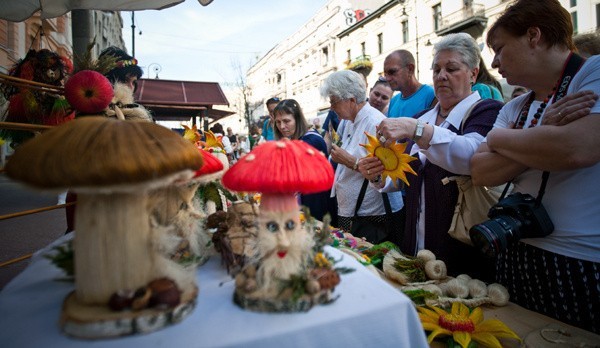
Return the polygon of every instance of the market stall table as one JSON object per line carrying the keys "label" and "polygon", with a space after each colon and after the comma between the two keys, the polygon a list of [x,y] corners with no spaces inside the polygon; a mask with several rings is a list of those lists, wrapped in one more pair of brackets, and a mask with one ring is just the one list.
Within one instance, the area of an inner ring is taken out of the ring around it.
{"label": "market stall table", "polygon": [[337,260],[341,260],[337,266],[354,268],[354,272],[342,276],[342,280],[334,292],[340,297],[332,304],[315,307],[305,313],[282,314],[249,312],[237,307],[232,301],[234,282],[221,265],[218,257],[214,256],[196,272],[200,291],[194,312],[182,322],[153,333],[119,338],[90,341],[71,338],[61,333],[58,322],[64,297],[74,289],[72,283],[57,280],[64,277],[64,273],[44,257],[54,246],[66,243],[73,236],[69,235],[61,238],[35,254],[26,270],[5,287],[0,294],[0,339],[3,347],[73,347],[91,346],[114,347],[222,347],[233,346],[256,347],[361,347],[368,346],[427,347],[427,341],[412,302],[390,285],[365,268],[353,258],[327,246],[326,251]]}

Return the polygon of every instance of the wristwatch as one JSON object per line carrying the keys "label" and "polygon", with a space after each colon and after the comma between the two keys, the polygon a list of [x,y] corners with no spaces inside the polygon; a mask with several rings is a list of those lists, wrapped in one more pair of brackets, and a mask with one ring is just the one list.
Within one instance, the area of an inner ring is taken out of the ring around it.
{"label": "wristwatch", "polygon": [[416,142],[418,140],[422,137],[424,129],[425,124],[423,123],[419,120],[417,120],[417,122],[414,135],[413,136],[412,140]]}

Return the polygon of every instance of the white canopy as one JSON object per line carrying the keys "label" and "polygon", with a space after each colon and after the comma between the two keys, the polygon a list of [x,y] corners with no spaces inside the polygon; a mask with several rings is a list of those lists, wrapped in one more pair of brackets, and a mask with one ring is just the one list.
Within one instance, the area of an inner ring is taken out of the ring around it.
{"label": "white canopy", "polygon": [[[0,19],[16,22],[24,21],[38,11],[41,11],[41,18],[46,19],[60,16],[72,10],[82,9],[95,10],[120,11],[130,11],[154,9],[158,10],[177,5],[186,0],[2,0],[0,12]],[[210,4],[213,0],[197,0],[204,6]]]}

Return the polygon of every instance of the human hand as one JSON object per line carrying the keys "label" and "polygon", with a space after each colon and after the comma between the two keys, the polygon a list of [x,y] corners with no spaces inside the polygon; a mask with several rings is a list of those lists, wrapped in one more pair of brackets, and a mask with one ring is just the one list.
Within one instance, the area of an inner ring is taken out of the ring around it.
{"label": "human hand", "polygon": [[400,140],[413,137],[417,123],[417,119],[406,117],[402,117],[398,118],[388,118],[384,120],[376,127],[377,131],[377,135],[380,141],[384,146],[388,146]]}
{"label": "human hand", "polygon": [[573,94],[567,95],[557,102],[550,105],[547,109],[542,120],[542,125],[550,125],[559,126],[567,124],[590,114],[591,109],[595,104],[599,96],[592,91],[581,91]]}
{"label": "human hand", "polygon": [[345,150],[334,144],[332,144],[332,148],[330,154],[332,160],[338,163],[346,166],[352,169],[356,160],[357,159]]}
{"label": "human hand", "polygon": [[379,176],[383,173],[384,167],[381,161],[376,157],[364,157],[359,160],[358,165],[358,169],[361,174],[367,179],[371,181]]}

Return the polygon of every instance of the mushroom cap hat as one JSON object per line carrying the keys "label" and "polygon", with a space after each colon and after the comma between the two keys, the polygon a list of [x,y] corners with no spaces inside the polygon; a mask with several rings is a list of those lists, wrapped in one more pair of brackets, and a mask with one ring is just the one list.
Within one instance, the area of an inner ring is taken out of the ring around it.
{"label": "mushroom cap hat", "polygon": [[102,117],[83,117],[54,128],[28,141],[17,148],[6,165],[6,172],[10,177],[35,187],[55,189],[68,187],[73,188],[88,188],[118,186],[149,182],[169,177],[174,174],[189,170],[191,174],[202,166],[202,157],[194,145],[186,141],[178,134],[162,126],[147,122],[124,121]]}
{"label": "mushroom cap hat", "polygon": [[283,139],[264,143],[256,147],[247,155],[243,157],[230,168],[224,175],[222,179],[224,187],[235,191],[258,192],[274,194],[281,193],[293,193],[298,192],[306,194],[320,192],[330,189],[333,183],[334,175],[332,167],[328,160],[320,151],[303,141]]}

